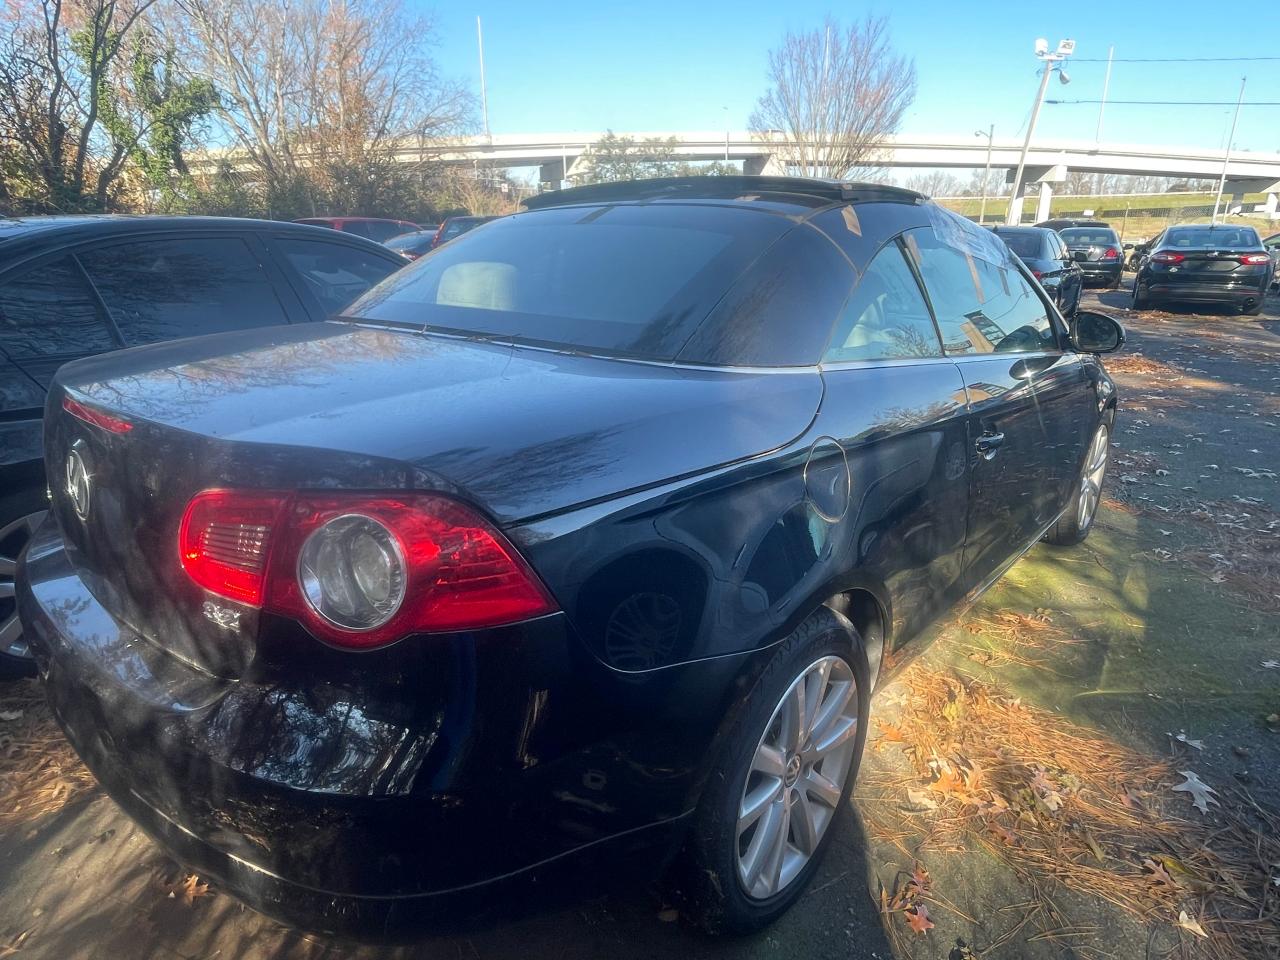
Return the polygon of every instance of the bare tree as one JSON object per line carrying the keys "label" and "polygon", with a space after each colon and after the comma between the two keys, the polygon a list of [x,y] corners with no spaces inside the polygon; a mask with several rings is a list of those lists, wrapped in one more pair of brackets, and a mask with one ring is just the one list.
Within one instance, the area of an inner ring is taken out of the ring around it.
{"label": "bare tree", "polygon": [[930,172],[915,174],[905,180],[905,187],[931,197],[952,197],[961,195],[963,191],[962,183],[955,175],[941,170],[935,170]]}
{"label": "bare tree", "polygon": [[[129,37],[154,0],[15,0],[0,17],[0,147],[4,152],[5,179],[24,190],[23,205],[30,209],[78,211],[105,208],[133,144],[129,133],[118,127],[108,130],[101,124],[103,109],[112,99],[112,76]],[[13,203],[14,188],[7,184],[4,191]]]}
{"label": "bare tree", "polygon": [[232,140],[272,191],[282,194],[301,189],[332,205],[366,209],[377,204],[377,191],[409,174],[421,175],[432,162],[428,145],[465,130],[471,118],[473,100],[463,87],[442,78],[431,55],[436,33],[431,20],[410,14],[400,0],[292,0],[274,5],[251,0],[176,0],[179,14],[170,27],[183,38],[190,68],[212,79],[221,93],[220,119]]}
{"label": "bare tree", "polygon": [[753,131],[776,146],[776,157],[791,171],[813,176],[844,177],[857,167],[876,167],[876,155],[886,137],[896,132],[917,90],[914,62],[897,54],[890,43],[887,18],[870,17],[844,28],[829,16],[818,30],[789,34],[769,56],[769,86],[749,120]]}

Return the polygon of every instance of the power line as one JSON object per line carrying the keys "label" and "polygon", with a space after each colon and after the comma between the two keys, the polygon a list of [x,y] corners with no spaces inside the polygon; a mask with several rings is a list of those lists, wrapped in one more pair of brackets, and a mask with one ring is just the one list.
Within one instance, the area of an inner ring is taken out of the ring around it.
{"label": "power line", "polygon": [[[1105,101],[1109,105],[1166,105],[1189,106],[1236,106],[1236,101],[1187,101],[1165,100],[1122,100],[1110,99]],[[1050,98],[1046,103],[1056,105],[1078,105],[1099,104],[1105,102],[1098,99],[1059,100]],[[1253,106],[1275,107],[1280,106],[1280,101],[1245,101],[1242,106]]]}
{"label": "power line", "polygon": [[[1275,62],[1280,61],[1280,57],[1274,56],[1260,56],[1256,57],[1203,57],[1181,58],[1116,58],[1111,62],[1122,63],[1193,63],[1216,62]],[[1071,63],[1103,63],[1107,62],[1106,58],[1083,58],[1073,57]]]}

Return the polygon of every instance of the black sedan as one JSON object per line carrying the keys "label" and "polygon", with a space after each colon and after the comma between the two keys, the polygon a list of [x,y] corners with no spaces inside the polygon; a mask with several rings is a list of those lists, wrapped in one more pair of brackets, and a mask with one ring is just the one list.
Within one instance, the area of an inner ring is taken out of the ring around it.
{"label": "black sedan", "polygon": [[1081,257],[1071,253],[1057,232],[1044,227],[998,226],[992,230],[1027,267],[1053,299],[1060,312],[1065,316],[1073,316],[1078,309],[1083,291],[1083,273],[1079,261]]}
{"label": "black sedan", "polygon": [[372,289],[339,322],[229,334],[77,362],[56,375],[45,426],[54,505],[21,564],[18,600],[55,712],[71,742],[112,796],[180,859],[259,909],[316,929],[384,936],[607,864],[630,875],[669,859],[688,911],[710,930],[748,930],[770,922],[802,895],[846,810],[865,741],[872,690],[916,655],[939,617],[989,585],[1039,539],[1075,545],[1090,532],[1106,467],[1117,392],[1097,356],[1124,339],[1115,320],[1082,311],[1072,326],[993,235],[909,191],[884,186],[766,177],[697,177],[591,186],[535,198],[529,210],[463,236]]}
{"label": "black sedan", "polygon": [[102,352],[196,335],[326,319],[404,263],[373,241],[313,226],[224,218],[38,217],[0,220],[0,679],[34,674],[13,599],[15,560],[48,507],[40,425],[47,385],[62,363]]}
{"label": "black sedan", "polygon": [[1247,226],[1198,224],[1171,226],[1151,242],[1138,267],[1132,290],[1132,307],[1136,310],[1148,309],[1157,304],[1212,304],[1232,307],[1247,315],[1259,315],[1277,267],[1254,228]]}
{"label": "black sedan", "polygon": [[1124,261],[1123,246],[1117,233],[1110,228],[1105,227],[1071,227],[1060,230],[1059,235],[1069,251],[1079,264],[1084,282],[1099,283],[1109,289],[1117,289],[1121,283]]}
{"label": "black sedan", "polygon": [[434,249],[436,236],[439,227],[429,230],[424,230],[400,235],[385,242],[387,248],[394,251],[406,260],[415,260]]}

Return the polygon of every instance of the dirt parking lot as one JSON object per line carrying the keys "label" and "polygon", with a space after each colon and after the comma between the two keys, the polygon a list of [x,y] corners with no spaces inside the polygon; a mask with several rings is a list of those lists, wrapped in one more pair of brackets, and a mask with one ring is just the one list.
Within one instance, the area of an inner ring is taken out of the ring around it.
{"label": "dirt parking lot", "polygon": [[1280,953],[1280,298],[1272,297],[1263,318],[1126,312],[1127,292],[1088,298],[1126,321],[1129,348],[1108,363],[1123,391],[1104,509],[1088,543],[1071,551],[1038,546],[989,594],[948,629],[923,659],[879,694],[854,804],[811,891],[781,924],[749,940],[709,941],[696,933],[653,891],[631,888],[531,910],[409,946],[375,949],[309,938],[255,914],[166,859],[100,792],[60,738],[33,682],[0,690],[0,957],[82,960],[89,958],[511,958],[1004,958],[1279,957]]}

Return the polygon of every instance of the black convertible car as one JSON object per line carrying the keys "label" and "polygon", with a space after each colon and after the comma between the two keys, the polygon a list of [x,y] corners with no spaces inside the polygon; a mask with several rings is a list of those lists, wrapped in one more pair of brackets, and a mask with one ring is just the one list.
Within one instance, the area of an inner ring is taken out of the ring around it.
{"label": "black convertible car", "polygon": [[803,893],[845,807],[862,756],[872,689],[918,652],[940,616],[987,587],[1040,538],[1073,545],[1089,534],[1106,465],[1117,392],[1096,356],[1124,340],[1115,320],[1082,311],[1070,327],[999,239],[912,192],[885,186],[763,177],[700,177],[585,187],[535,198],[527,211],[458,238],[370,290],[335,323],[245,331],[77,362],[57,374],[47,403],[46,442],[54,504],[19,568],[18,604],[55,711],[72,743],[112,796],[180,859],[261,910],[312,928],[377,936],[429,923],[525,884],[583,873],[584,863],[673,863],[687,909],[711,930],[749,930],[773,920]]}

